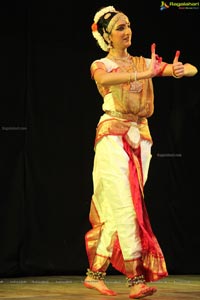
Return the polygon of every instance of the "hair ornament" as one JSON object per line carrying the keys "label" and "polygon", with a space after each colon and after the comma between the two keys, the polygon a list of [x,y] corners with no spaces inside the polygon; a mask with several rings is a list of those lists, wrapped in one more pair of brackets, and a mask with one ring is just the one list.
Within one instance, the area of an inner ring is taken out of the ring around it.
{"label": "hair ornament", "polygon": [[98,31],[98,27],[97,23],[94,22],[91,26],[92,32]]}
{"label": "hair ornament", "polygon": [[116,9],[112,6],[108,6],[106,7],[105,7],[101,9],[95,14],[94,18],[94,22],[97,23],[98,23],[99,19],[104,15],[111,12],[115,12],[117,13]]}
{"label": "hair ornament", "polygon": [[98,44],[103,51],[108,52],[110,48],[110,42],[109,44],[108,34],[104,34],[106,33],[104,32],[103,36],[99,33],[98,28],[98,24],[97,24],[100,18],[105,15],[105,19],[107,19],[110,15],[111,12],[119,13],[116,10],[113,6],[108,6],[101,9],[96,13],[94,17],[94,21],[91,27],[93,37],[97,40]]}
{"label": "hair ornament", "polygon": [[103,51],[108,52],[108,46],[105,41],[103,37],[98,31],[97,29],[96,31],[92,31],[93,37],[97,40],[98,44]]}

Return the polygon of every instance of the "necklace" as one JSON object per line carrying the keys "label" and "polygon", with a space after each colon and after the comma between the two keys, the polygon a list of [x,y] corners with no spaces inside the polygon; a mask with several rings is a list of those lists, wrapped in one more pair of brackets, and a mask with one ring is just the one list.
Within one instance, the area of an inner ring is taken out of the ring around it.
{"label": "necklace", "polygon": [[126,63],[132,63],[132,60],[130,55],[129,54],[125,55],[127,56],[117,57],[113,55],[109,54],[108,55],[107,57],[112,60],[117,61],[120,63],[120,61]]}
{"label": "necklace", "polygon": [[[107,58],[112,60],[116,62],[119,67],[121,71],[133,73],[134,71],[134,74],[137,70],[135,64],[134,64],[132,59],[130,55],[128,54],[124,57],[116,57],[110,54],[108,54]],[[142,91],[143,87],[143,83],[140,81],[135,80],[130,82],[129,81],[130,88],[129,86],[129,91],[135,93],[139,93]]]}
{"label": "necklace", "polygon": [[143,86],[142,82],[138,81],[132,81],[134,82],[130,82],[130,89],[129,87],[130,92],[136,93],[140,93],[142,91],[143,87]]}

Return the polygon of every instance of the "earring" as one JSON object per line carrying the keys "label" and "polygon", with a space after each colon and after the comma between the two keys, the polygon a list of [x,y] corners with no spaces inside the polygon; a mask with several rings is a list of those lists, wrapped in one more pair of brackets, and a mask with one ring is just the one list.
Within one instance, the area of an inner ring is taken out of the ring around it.
{"label": "earring", "polygon": [[108,43],[108,47],[107,45],[108,49],[112,49],[113,48],[112,43],[109,39]]}

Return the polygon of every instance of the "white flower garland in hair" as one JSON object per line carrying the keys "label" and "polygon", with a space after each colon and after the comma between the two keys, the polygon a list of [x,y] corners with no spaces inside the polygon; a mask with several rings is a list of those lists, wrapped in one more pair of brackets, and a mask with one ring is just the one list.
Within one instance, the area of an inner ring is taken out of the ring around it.
{"label": "white flower garland in hair", "polygon": [[102,50],[108,52],[108,46],[105,41],[101,34],[97,31],[92,31],[92,33],[95,39],[97,40],[98,44]]}
{"label": "white flower garland in hair", "polygon": [[111,12],[115,12],[117,13],[116,9],[112,6],[107,6],[109,7],[106,7],[97,12],[94,17],[94,22],[91,27],[92,29],[92,33],[94,37],[97,41],[99,46],[100,46],[102,50],[108,52],[109,47],[107,43],[105,41],[104,37],[98,32],[98,28],[97,24],[100,18],[107,13]]}
{"label": "white flower garland in hair", "polygon": [[103,8],[95,14],[94,18],[94,22],[97,23],[98,23],[99,19],[105,14],[111,12],[117,12],[115,8],[113,6],[109,6],[104,8]]}

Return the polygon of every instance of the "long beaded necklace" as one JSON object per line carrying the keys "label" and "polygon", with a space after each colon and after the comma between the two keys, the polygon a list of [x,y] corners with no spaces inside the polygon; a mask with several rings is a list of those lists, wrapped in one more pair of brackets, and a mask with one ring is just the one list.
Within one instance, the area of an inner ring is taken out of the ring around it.
{"label": "long beaded necklace", "polygon": [[[134,64],[132,59],[130,55],[128,54],[127,56],[119,58],[120,57],[116,57],[110,54],[108,54],[107,58],[112,60],[117,63],[121,71],[130,72],[130,73],[134,72],[134,74],[137,70],[135,64]],[[143,87],[143,85],[141,81],[137,81],[135,77],[135,79],[134,81],[130,81],[130,86],[129,90],[130,92],[139,93],[142,91]]]}

